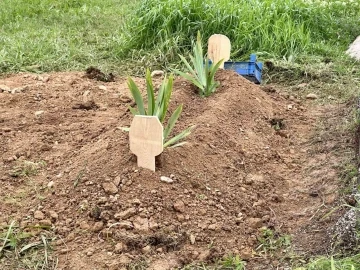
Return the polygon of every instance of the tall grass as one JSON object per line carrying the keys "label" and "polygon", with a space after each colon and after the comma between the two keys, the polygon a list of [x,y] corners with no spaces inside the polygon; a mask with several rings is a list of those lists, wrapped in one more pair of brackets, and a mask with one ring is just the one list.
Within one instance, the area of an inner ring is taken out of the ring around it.
{"label": "tall grass", "polygon": [[131,1],[121,0],[0,0],[0,72],[13,72],[25,70],[38,71],[69,70],[78,70],[93,65],[106,70],[126,70],[143,74],[144,67],[158,68],[167,68],[180,60],[178,54],[186,55],[191,49],[191,40],[195,40],[198,29],[205,40],[214,33],[226,34],[232,42],[232,59],[247,58],[250,52],[255,52],[264,58],[281,58],[292,59],[303,56],[337,57],[360,32],[359,16],[360,8],[358,1],[282,0],[135,0]]}
{"label": "tall grass", "polygon": [[98,0],[0,0],[0,72],[9,72],[25,70],[38,71],[67,70],[83,69],[91,65],[107,68],[112,68],[122,62],[113,53],[118,46],[122,31],[121,27],[126,15],[127,8],[134,3],[124,0],[114,0],[110,1]]}
{"label": "tall grass", "polygon": [[132,16],[127,22],[125,35],[121,54],[127,54],[135,50],[138,52],[152,50],[154,59],[165,61],[171,61],[177,58],[177,54],[190,50],[191,40],[195,40],[197,31],[201,32],[206,39],[213,33],[219,33],[227,35],[232,42],[232,58],[238,58],[253,52],[257,52],[267,56],[292,58],[297,56],[309,54],[322,55],[335,55],[344,50],[360,31],[358,20],[360,13],[360,5],[355,1],[337,2],[289,0],[210,0],[206,1],[196,0],[144,0],[139,5]]}

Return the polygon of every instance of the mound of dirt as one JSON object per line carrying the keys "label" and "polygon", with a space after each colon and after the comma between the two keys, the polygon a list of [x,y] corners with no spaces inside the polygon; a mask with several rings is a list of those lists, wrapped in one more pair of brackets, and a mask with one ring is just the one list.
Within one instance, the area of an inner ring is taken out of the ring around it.
{"label": "mound of dirt", "polygon": [[[219,71],[216,78],[222,84],[215,94],[208,98],[200,98],[186,81],[176,79],[171,105],[173,110],[178,104],[184,104],[183,113],[175,129],[175,133],[194,124],[198,127],[187,139],[188,143],[181,147],[165,149],[156,172],[152,172],[136,167],[136,158],[129,152],[128,135],[121,127],[129,126],[132,118],[127,106],[133,105],[125,81],[120,79],[105,84],[83,77],[81,73],[50,73],[46,79],[37,75],[19,74],[3,80],[10,89],[26,86],[24,91],[12,94],[8,92],[0,93],[1,153],[1,180],[3,187],[0,193],[5,199],[9,193],[15,199],[20,189],[22,196],[20,200],[21,207],[9,200],[1,206],[0,223],[4,224],[15,218],[23,227],[45,223],[50,224],[58,239],[54,244],[60,258],[59,265],[60,269],[99,269],[129,264],[142,254],[156,265],[168,258],[171,267],[187,264],[194,261],[211,261],[230,253],[240,254],[243,259],[251,259],[260,227],[274,228],[277,221],[273,210],[284,204],[285,197],[288,192],[288,181],[282,176],[283,169],[292,166],[279,151],[288,151],[293,143],[291,136],[291,124],[287,123],[284,130],[277,131],[272,124],[275,119],[283,119],[285,114],[298,114],[304,109],[288,112],[286,99],[274,93],[270,95],[257,86],[231,71]],[[12,176],[8,173],[28,159],[33,162],[45,161],[46,165],[30,178]],[[173,179],[172,184],[160,181],[161,175]],[[144,79],[136,79],[137,83],[144,87]]]}

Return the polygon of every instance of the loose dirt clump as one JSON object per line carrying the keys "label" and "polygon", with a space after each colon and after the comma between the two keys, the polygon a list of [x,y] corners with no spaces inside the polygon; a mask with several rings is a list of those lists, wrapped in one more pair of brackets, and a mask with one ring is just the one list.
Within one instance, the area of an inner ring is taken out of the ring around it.
{"label": "loose dirt clump", "polygon": [[[301,187],[303,160],[307,158],[306,152],[302,152],[303,144],[308,140],[316,119],[307,112],[306,105],[297,99],[291,101],[275,92],[269,93],[231,71],[219,71],[216,78],[222,85],[210,98],[199,98],[188,83],[180,79],[176,79],[171,104],[171,110],[184,103],[183,113],[173,133],[194,124],[198,126],[183,147],[166,149],[161,156],[161,165],[155,173],[136,167],[136,159],[129,150],[128,134],[121,129],[130,125],[132,117],[128,109],[131,101],[125,80],[119,78],[102,85],[77,73],[51,73],[47,82],[39,82],[34,74],[19,74],[4,79],[0,83],[11,88],[27,85],[27,91],[22,93],[0,93],[0,104],[1,196],[4,202],[0,208],[0,224],[9,224],[12,219],[25,227],[38,224],[33,214],[39,209],[51,223],[51,228],[58,240],[53,243],[59,262],[59,269],[105,269],[126,266],[144,257],[150,270],[165,258],[171,258],[171,267],[180,266],[196,261],[215,261],[229,253],[237,254],[251,261],[258,244],[258,236],[264,227],[289,234],[301,228],[306,219],[312,216],[310,211],[298,216],[300,205],[307,205],[312,199],[296,196],[296,204],[288,204],[294,202],[293,191],[295,182]],[[10,174],[19,159],[47,164],[37,170],[37,174],[18,182]],[[172,184],[160,181],[161,175],[173,179]],[[136,79],[137,83],[144,87],[144,79]],[[266,269],[273,262],[265,262]]]}

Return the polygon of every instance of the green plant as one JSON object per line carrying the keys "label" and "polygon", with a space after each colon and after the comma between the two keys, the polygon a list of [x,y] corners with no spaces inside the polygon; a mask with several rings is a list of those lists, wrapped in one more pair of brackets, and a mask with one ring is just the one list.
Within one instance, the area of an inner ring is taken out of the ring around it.
{"label": "green plant", "polygon": [[43,232],[38,237],[41,239],[35,239],[35,237],[32,233],[24,232],[20,226],[17,226],[15,221],[11,221],[10,225],[0,228],[0,256],[2,265],[13,265],[14,269],[56,269],[56,260],[55,260],[49,256],[50,248],[48,239]]}
{"label": "green plant", "polygon": [[[173,86],[173,78],[172,74],[169,78],[165,77],[158,91],[157,97],[155,99],[155,92],[149,68],[146,72],[147,102],[147,108],[145,108],[144,101],[141,92],[133,80],[129,76],[128,82],[128,86],[137,106],[137,109],[130,107],[130,111],[135,115],[140,115],[157,116],[160,122],[164,123],[168,109],[172,92]],[[173,147],[179,146],[185,144],[185,142],[178,142],[190,135],[195,126],[191,126],[175,136],[168,140],[170,134],[182,112],[183,105],[181,104],[176,109],[168,120],[166,125],[164,129],[164,137],[163,141],[164,147],[172,146]]]}
{"label": "green plant", "polygon": [[335,256],[327,257],[322,257],[315,259],[311,260],[308,264],[302,267],[295,268],[295,270],[349,270],[360,269],[360,254],[355,255],[337,259],[333,257]]}
{"label": "green plant", "polygon": [[261,234],[262,235],[258,236],[259,245],[256,250],[257,250],[266,254],[270,253],[270,255],[275,252],[279,250],[286,250],[291,244],[291,239],[289,235],[280,235],[269,229],[265,228],[261,229]]}
{"label": "green plant", "polygon": [[223,265],[222,269],[243,270],[245,269],[245,262],[240,259],[239,255],[234,256],[230,255],[226,257],[221,261],[222,267]]}
{"label": "green plant", "polygon": [[193,55],[190,55],[191,62],[192,66],[190,64],[183,56],[179,55],[182,61],[185,65],[190,75],[186,73],[179,70],[174,69],[174,72],[178,74],[193,83],[199,90],[199,94],[203,97],[207,97],[211,95],[216,89],[220,85],[218,81],[217,83],[214,78],[217,71],[223,61],[223,59],[216,63],[211,63],[207,57],[204,58],[202,46],[201,35],[198,31],[197,40],[193,47]]}
{"label": "green plant", "polygon": [[11,176],[16,177],[21,177],[23,176],[28,177],[33,176],[38,174],[39,169],[47,165],[46,164],[44,161],[34,162],[26,160],[22,160],[24,161],[18,161],[10,173]]}

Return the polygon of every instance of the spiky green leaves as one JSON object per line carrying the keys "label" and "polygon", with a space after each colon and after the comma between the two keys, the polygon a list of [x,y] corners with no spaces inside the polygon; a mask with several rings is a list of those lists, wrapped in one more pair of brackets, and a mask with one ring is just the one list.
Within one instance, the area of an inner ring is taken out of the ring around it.
{"label": "spiky green leaves", "polygon": [[204,59],[203,53],[201,37],[200,32],[198,32],[197,39],[196,43],[193,46],[193,51],[194,55],[190,55],[191,65],[184,57],[180,55],[179,56],[182,61],[185,65],[187,69],[188,73],[183,72],[179,70],[174,70],[174,72],[188,80],[198,88],[200,96],[207,97],[214,93],[216,89],[219,85],[219,83],[215,81],[215,76],[216,72],[219,68],[223,60],[221,60],[217,63],[210,64],[209,60],[206,56]]}
{"label": "spiky green leaves", "polygon": [[[147,68],[146,75],[147,101],[147,108],[145,108],[144,100],[139,89],[135,83],[130,77],[128,80],[128,86],[137,106],[137,109],[130,107],[130,111],[135,115],[142,115],[157,116],[160,122],[163,124],[165,120],[166,114],[168,110],[169,105],[173,87],[173,76],[168,77],[170,78],[165,77],[159,89],[156,99],[155,98],[155,92],[151,76],[150,70]],[[181,114],[183,107],[181,103],[173,113],[169,119],[164,129],[164,147],[172,146],[173,147],[179,146],[184,144],[184,142],[178,143],[190,134],[194,127],[194,126],[188,128],[174,137],[169,140],[167,140],[177,121]]]}

